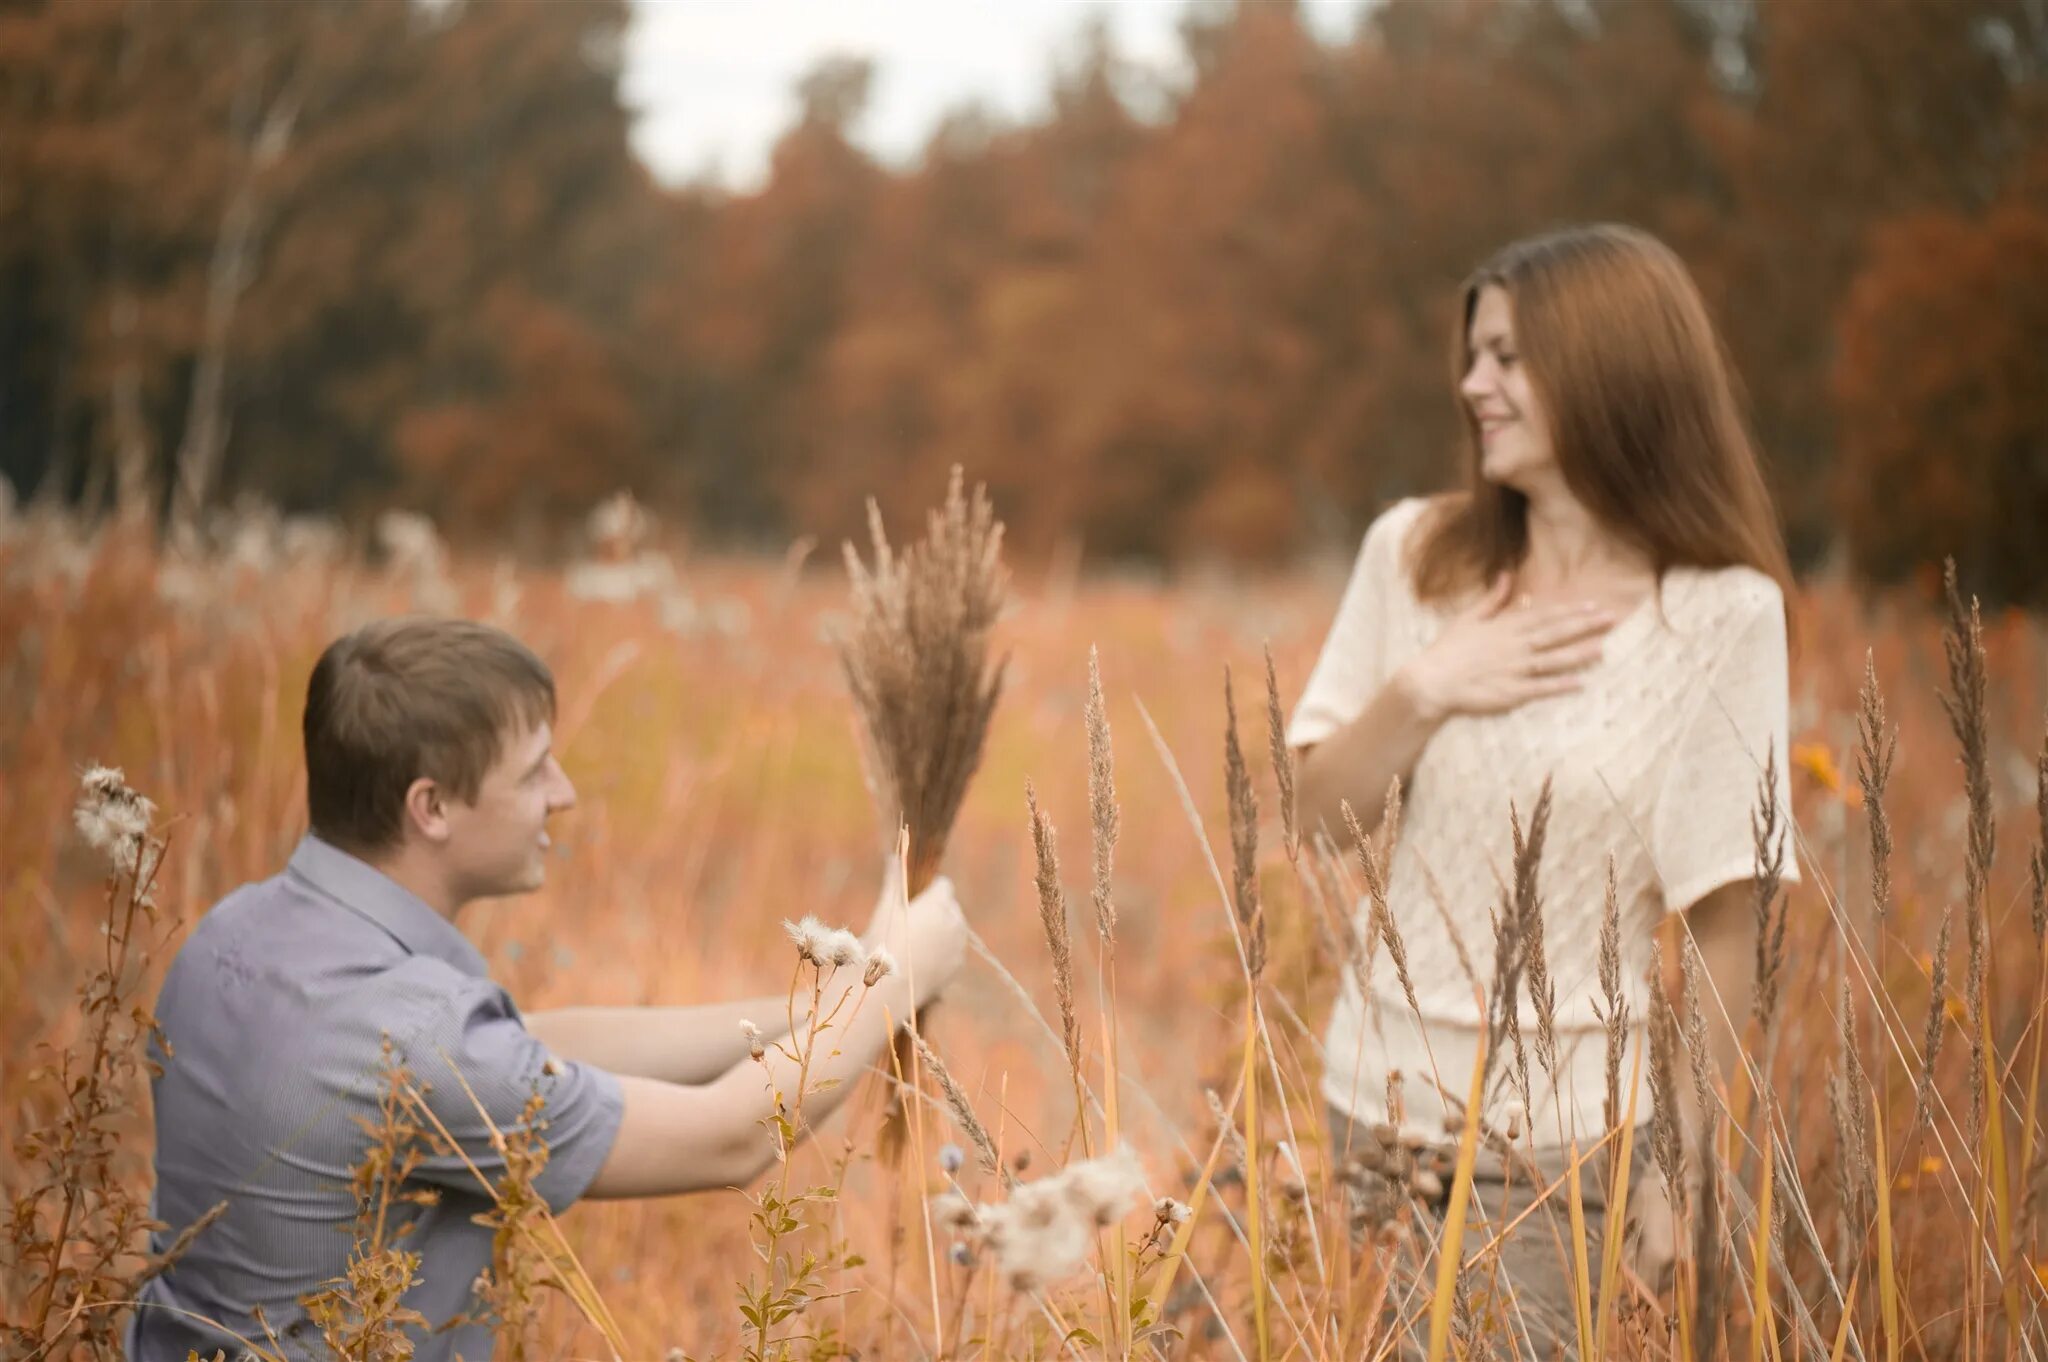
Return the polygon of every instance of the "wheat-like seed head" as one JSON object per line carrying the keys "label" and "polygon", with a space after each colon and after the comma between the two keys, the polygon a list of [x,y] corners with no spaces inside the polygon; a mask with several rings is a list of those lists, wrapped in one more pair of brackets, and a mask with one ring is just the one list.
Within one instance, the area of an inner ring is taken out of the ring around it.
{"label": "wheat-like seed head", "polygon": [[1683,1118],[1679,1109],[1676,1076],[1677,1052],[1680,1045],[1678,1019],[1666,986],[1664,957],[1661,942],[1653,942],[1653,959],[1649,980],[1651,996],[1648,1023],[1654,1154],[1673,1207],[1682,1212],[1685,1200]]}
{"label": "wheat-like seed head", "polygon": [[1917,1080],[1915,1128],[1931,1116],[1936,1069],[1943,1038],[1947,987],[1947,970],[1954,906],[1950,903],[1944,907],[1931,960],[1928,1008],[1923,1037],[1921,1070]]}
{"label": "wheat-like seed head", "polygon": [[[1360,824],[1349,803],[1340,801],[1341,812],[1353,840],[1354,846],[1368,889],[1370,923],[1368,939],[1375,935],[1386,944],[1407,1004],[1415,1015],[1420,1016],[1419,1002],[1410,970],[1404,941],[1389,909],[1385,877],[1381,869],[1381,854]],[[1390,793],[1388,809],[1393,810],[1395,797]]]}
{"label": "wheat-like seed head", "polygon": [[1752,1012],[1758,1023],[1759,1045],[1765,1069],[1770,1067],[1783,966],[1787,916],[1781,893],[1786,837],[1781,822],[1783,812],[1777,800],[1777,754],[1774,747],[1768,754],[1758,788],[1758,803],[1751,816],[1754,850],[1753,907],[1755,922],[1755,988]]}
{"label": "wheat-like seed head", "polygon": [[1871,881],[1874,912],[1880,926],[1887,920],[1892,902],[1890,867],[1893,845],[1885,796],[1897,747],[1898,731],[1890,722],[1874,668],[1874,656],[1867,654],[1864,680],[1859,696],[1858,722],[1859,744],[1859,782],[1863,793],[1871,848]]}
{"label": "wheat-like seed head", "polygon": [[970,778],[980,762],[990,718],[1002,687],[1004,664],[990,659],[991,635],[1005,604],[1008,577],[1001,560],[1002,530],[982,487],[963,497],[961,470],[954,467],[943,506],[929,514],[926,536],[899,555],[890,547],[875,503],[869,504],[873,565],[864,564],[850,543],[844,549],[851,586],[852,624],[838,641],[842,665],[862,723],[870,776],[881,810],[884,835],[893,841],[899,827],[907,827],[912,851],[907,887],[914,894],[932,878]]}
{"label": "wheat-like seed head", "polygon": [[1875,1193],[1866,1114],[1870,1109],[1871,1095],[1860,1052],[1861,1044],[1853,994],[1848,978],[1843,978],[1840,991],[1840,1058],[1828,1084],[1830,1117],[1837,1138],[1836,1175],[1847,1244],[1861,1244],[1871,1219]]}
{"label": "wheat-like seed head", "polygon": [[1246,958],[1246,967],[1254,992],[1263,974],[1266,954],[1266,934],[1257,873],[1257,803],[1238,737],[1236,708],[1230,670],[1226,665],[1224,675],[1226,710],[1225,777],[1233,860],[1233,899]]}
{"label": "wheat-like seed head", "polygon": [[1598,1009],[1605,1027],[1604,1119],[1609,1130],[1618,1127],[1624,1118],[1621,1100],[1621,1071],[1626,1048],[1630,1009],[1623,992],[1620,953],[1620,909],[1615,860],[1611,853],[1607,859],[1603,919],[1599,940],[1598,971],[1603,1003]]}
{"label": "wheat-like seed head", "polygon": [[1283,833],[1283,848],[1291,861],[1297,860],[1299,854],[1294,764],[1292,753],[1287,743],[1276,670],[1269,642],[1264,651],[1270,752],[1278,791]]}
{"label": "wheat-like seed head", "polygon": [[1055,829],[1037,802],[1034,788],[1028,782],[1026,792],[1036,863],[1035,885],[1038,896],[1040,914],[1054,968],[1055,995],[1061,1019],[1062,1040],[1071,1072],[1078,1077],[1081,1069],[1080,1037],[1074,1002],[1072,952],[1066,901],[1059,880],[1059,866]]}
{"label": "wheat-like seed head", "polygon": [[960,1087],[936,1052],[919,1032],[911,1031],[911,1036],[925,1068],[939,1085],[946,1103],[956,1122],[975,1147],[984,1171],[1001,1176],[1006,1183],[1013,1180],[1001,1161],[991,1138]]}
{"label": "wheat-like seed head", "polygon": [[1093,859],[1092,901],[1100,937],[1106,948],[1114,943],[1117,915],[1112,889],[1114,857],[1119,831],[1119,815],[1115,789],[1113,756],[1097,653],[1091,645],[1089,657],[1089,686],[1085,714],[1090,759],[1089,782]]}
{"label": "wheat-like seed head", "polygon": [[1968,951],[1965,984],[1966,1015],[1971,1053],[1970,1096],[1970,1130],[1973,1138],[1982,1132],[1985,1117],[1984,1084],[1986,1063],[1984,1014],[1988,948],[1985,896],[1995,852],[1995,823],[1990,790],[1986,688],[1987,671],[1978,601],[1972,596],[1965,607],[1953,558],[1944,567],[1944,585],[1949,617],[1943,641],[1952,693],[1940,697],[1961,750],[1968,809],[1968,833],[1966,842],[1964,913]]}

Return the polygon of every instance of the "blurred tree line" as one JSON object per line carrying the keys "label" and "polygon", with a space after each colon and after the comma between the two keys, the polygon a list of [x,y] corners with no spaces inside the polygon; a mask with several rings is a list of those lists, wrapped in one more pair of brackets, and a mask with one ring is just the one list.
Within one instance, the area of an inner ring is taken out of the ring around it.
{"label": "blurred tree line", "polygon": [[1050,74],[1049,111],[1022,127],[965,108],[940,121],[914,170],[880,166],[853,143],[872,73],[856,60],[814,69],[758,192],[661,188],[633,158],[619,85],[626,0],[0,0],[0,469],[24,495],[195,520],[238,493],[343,513],[402,499],[464,532],[542,541],[620,485],[673,512],[714,543],[855,533],[870,491],[894,520],[930,502],[954,460],[988,481],[1025,551],[1076,538],[1095,556],[1266,562],[1352,541],[1373,509],[1456,475],[1449,346],[1458,280],[1503,241],[1563,222],[1620,218],[1659,233],[1690,262],[1729,338],[1802,562],[1839,556],[1880,580],[1956,552],[1978,588],[1997,598],[2048,601],[2048,159],[2048,5],[2036,0],[1388,0],[1361,9],[1351,38],[1321,43],[1289,0],[1195,5],[1183,23],[1188,68],[1167,85],[1128,69],[1098,30],[1084,31]]}

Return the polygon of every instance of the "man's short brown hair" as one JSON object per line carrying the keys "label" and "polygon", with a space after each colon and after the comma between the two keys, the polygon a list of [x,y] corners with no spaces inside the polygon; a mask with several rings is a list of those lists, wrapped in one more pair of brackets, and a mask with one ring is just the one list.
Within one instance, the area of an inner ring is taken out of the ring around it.
{"label": "man's short brown hair", "polygon": [[473,802],[514,727],[534,728],[554,718],[556,697],[552,673],[530,649],[503,631],[480,623],[453,619],[405,618],[372,623],[334,641],[319,658],[309,681],[303,728],[311,830],[324,840],[351,852],[385,851],[400,841],[406,789],[420,776],[432,779],[464,802]]}

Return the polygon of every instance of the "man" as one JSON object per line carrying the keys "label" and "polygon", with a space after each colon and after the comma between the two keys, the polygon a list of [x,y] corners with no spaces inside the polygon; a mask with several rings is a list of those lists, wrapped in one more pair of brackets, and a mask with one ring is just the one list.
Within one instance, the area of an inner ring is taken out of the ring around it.
{"label": "man", "polygon": [[[542,885],[550,816],[573,806],[576,794],[550,748],[556,691],[546,666],[514,638],[478,623],[417,619],[374,623],[331,644],[311,674],[303,723],[310,829],[280,876],[235,890],[201,920],[169,968],[156,1010],[170,1047],[154,1084],[157,1250],[219,1200],[230,1205],[173,1269],[149,1284],[129,1332],[129,1355],[139,1362],[171,1362],[269,1343],[266,1327],[289,1357],[323,1350],[299,1300],[345,1272],[356,1205],[350,1178],[386,1084],[386,1038],[461,1151],[428,1153],[412,1177],[439,1199],[399,1209],[414,1222],[401,1245],[421,1255],[420,1281],[403,1303],[425,1316],[417,1358],[487,1357],[487,1321],[433,1330],[474,1310],[473,1283],[490,1262],[491,1231],[473,1219],[491,1206],[470,1165],[494,1179],[504,1172],[490,1129],[512,1130],[535,1089],[543,1096],[549,1157],[535,1189],[556,1213],[578,1199],[655,1196],[746,1184],[769,1165],[770,1084],[738,1023],[786,1018],[784,997],[694,1008],[581,1008],[523,1016],[455,924],[466,905]],[[839,1105],[887,1040],[889,1023],[931,999],[962,963],[966,925],[943,879],[907,904],[886,888],[866,938],[901,962],[811,1062],[811,1081],[838,1080],[806,1099],[813,1120]],[[794,1092],[796,1073],[771,1044],[765,1057],[775,1087]]]}

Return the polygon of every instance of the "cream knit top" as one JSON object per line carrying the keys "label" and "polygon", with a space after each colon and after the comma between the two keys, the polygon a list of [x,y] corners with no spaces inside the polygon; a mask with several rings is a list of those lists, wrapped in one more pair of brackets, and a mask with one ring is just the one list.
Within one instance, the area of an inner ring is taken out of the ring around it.
{"label": "cream knit top", "polygon": [[[1470,1086],[1495,960],[1493,917],[1512,878],[1511,804],[1526,822],[1548,776],[1554,800],[1539,876],[1546,959],[1555,989],[1559,1065],[1554,1087],[1534,1053],[1535,1015],[1524,995],[1520,1014],[1532,1099],[1528,1136],[1541,1146],[1589,1140],[1604,1131],[1606,1035],[1598,1014],[1598,946],[1610,856],[1619,892],[1623,986],[1631,1020],[1630,1053],[1622,1057],[1622,1100],[1644,1028],[1654,932],[1664,913],[1686,909],[1713,888],[1754,875],[1753,824],[1766,753],[1776,751],[1781,828],[1791,822],[1787,768],[1788,676],[1782,593],[1771,578],[1747,567],[1667,570],[1659,590],[1613,627],[1583,689],[1494,716],[1450,718],[1428,742],[1409,779],[1388,881],[1389,909],[1404,941],[1421,1016],[1409,1007],[1385,948],[1377,949],[1363,981],[1347,968],[1326,1041],[1324,1095],[1358,1120],[1385,1120],[1390,1073],[1398,1072],[1404,1131],[1442,1138],[1448,1091],[1459,1110]],[[1461,605],[1430,606],[1416,599],[1406,561],[1407,539],[1428,503],[1410,498],[1387,510],[1369,529],[1331,630],[1287,733],[1293,747],[1313,746],[1352,721],[1409,658],[1430,643]],[[1484,1106],[1499,1126],[1520,1097],[1506,1080],[1515,1060],[1504,1044]],[[1646,1052],[1637,1088],[1637,1121],[1650,1119]],[[1788,844],[1783,877],[1799,878]],[[1366,940],[1365,904],[1359,905],[1358,932]]]}

